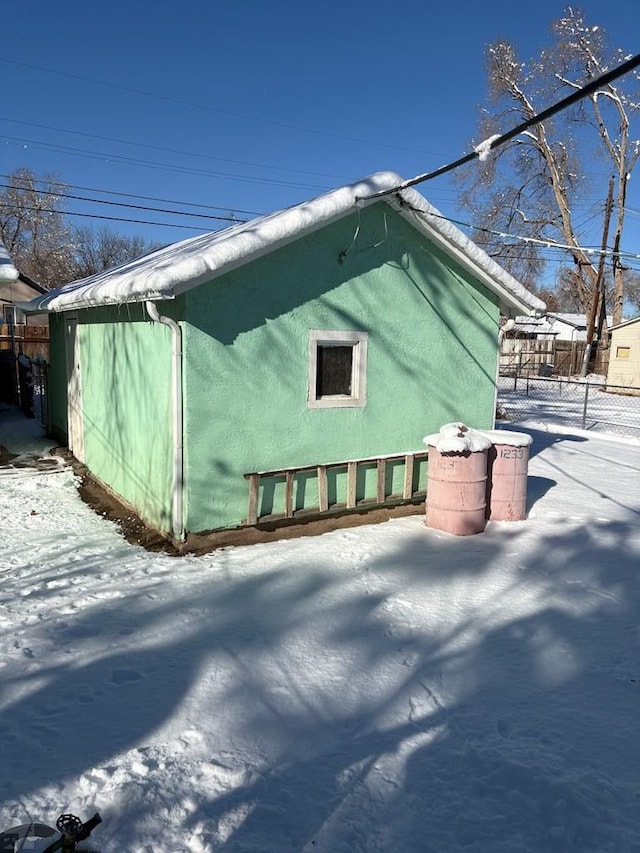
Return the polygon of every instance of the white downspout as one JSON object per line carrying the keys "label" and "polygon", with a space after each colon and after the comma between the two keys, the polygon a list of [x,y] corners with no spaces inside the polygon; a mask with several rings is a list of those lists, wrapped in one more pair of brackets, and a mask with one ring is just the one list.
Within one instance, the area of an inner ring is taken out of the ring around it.
{"label": "white downspout", "polygon": [[515,320],[510,317],[499,330],[498,337],[498,352],[494,390],[494,407],[493,405],[494,419],[493,426],[495,429],[495,415],[497,411],[498,393],[498,389],[500,373],[500,360],[502,344],[505,334],[513,328],[515,324]]}
{"label": "white downspout", "polygon": [[170,329],[172,337],[172,410],[173,438],[172,528],[174,539],[183,541],[185,537],[184,522],[184,496],[183,421],[182,359],[182,332],[179,324],[169,317],[160,315],[155,304],[146,300],[145,305],[150,318],[155,322],[165,325]]}

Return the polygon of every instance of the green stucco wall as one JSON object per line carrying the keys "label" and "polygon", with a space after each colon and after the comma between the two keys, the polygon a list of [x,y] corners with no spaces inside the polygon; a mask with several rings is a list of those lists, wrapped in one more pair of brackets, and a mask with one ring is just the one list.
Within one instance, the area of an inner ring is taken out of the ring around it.
{"label": "green stucco wall", "polygon": [[[185,295],[185,376],[186,524],[192,532],[238,525],[246,518],[248,488],[244,473],[423,449],[422,437],[446,422],[459,419],[480,429],[493,426],[499,308],[496,297],[421,237],[414,229],[380,203],[335,224]],[[308,335],[310,329],[368,331],[367,404],[362,408],[308,409]]]}
{"label": "green stucco wall", "polygon": [[81,369],[85,458],[88,468],[117,494],[136,507],[143,518],[165,532],[171,529],[172,442],[171,423],[171,338],[169,329],[150,321],[144,314],[142,304],[126,307],[78,312]]}

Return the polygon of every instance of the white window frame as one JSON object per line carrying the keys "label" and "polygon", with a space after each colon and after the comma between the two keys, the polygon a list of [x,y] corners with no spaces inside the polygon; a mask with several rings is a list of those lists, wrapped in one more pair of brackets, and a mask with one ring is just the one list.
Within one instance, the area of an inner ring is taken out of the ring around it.
{"label": "white window frame", "polygon": [[9,303],[3,303],[2,308],[2,323],[9,325],[17,325],[20,323],[19,310],[13,305]]}
{"label": "white window frame", "polygon": [[[355,331],[333,330],[310,330],[309,339],[308,408],[364,407],[366,403],[366,386],[368,333]],[[327,395],[320,397],[316,397],[317,379],[317,355],[319,346],[351,346],[353,351],[352,360],[352,378],[351,385],[352,393],[348,395]]]}

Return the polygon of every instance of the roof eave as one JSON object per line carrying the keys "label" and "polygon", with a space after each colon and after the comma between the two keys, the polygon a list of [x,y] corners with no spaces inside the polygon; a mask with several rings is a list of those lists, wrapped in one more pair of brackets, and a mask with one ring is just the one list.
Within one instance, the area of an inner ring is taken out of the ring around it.
{"label": "roof eave", "polygon": [[175,293],[169,292],[148,291],[144,293],[136,294],[123,298],[110,300],[103,298],[99,300],[84,299],[75,301],[66,299],[63,304],[57,304],[55,299],[48,303],[46,297],[38,297],[28,302],[22,302],[14,303],[25,313],[31,315],[37,315],[53,313],[73,312],[90,308],[109,307],[117,307],[151,301],[169,301],[175,299]]}
{"label": "roof eave", "polygon": [[[176,247],[188,247],[179,259],[171,258],[166,247],[120,267],[65,286],[21,305],[27,313],[62,312],[108,305],[112,306],[146,301],[171,299],[206,282],[211,281],[354,213],[359,209],[384,201],[392,207],[416,229],[496,294],[504,312],[537,316],[543,313],[546,306],[504,270],[413,189],[395,190],[402,179],[394,173],[382,172],[303,203],[229,230],[222,241],[209,242],[200,252],[201,238],[193,238]],[[104,284],[110,278],[112,291],[105,297]],[[381,196],[379,190],[383,189],[389,194]]]}
{"label": "roof eave", "polygon": [[[540,318],[546,311],[546,304],[528,291],[480,249],[461,233],[455,230],[466,244],[474,246],[477,253],[482,255],[487,262],[482,266],[452,237],[453,233],[443,234],[445,228],[438,225],[449,222],[435,211],[421,209],[413,203],[414,199],[406,200],[407,190],[393,196],[388,196],[385,200],[407,220],[416,227],[445,253],[474,275],[496,293],[500,301],[501,310],[505,313],[513,312]],[[490,271],[491,266],[499,271],[500,275],[493,275]],[[420,196],[416,198],[424,205],[425,200]]]}
{"label": "roof eave", "polygon": [[[69,293],[57,294],[46,294],[20,306],[25,313],[36,314],[72,311],[109,305],[113,306],[140,302],[172,299],[202,284],[209,282],[294,242],[304,236],[310,235],[351,214],[355,214],[358,208],[367,207],[381,200],[373,197],[357,203],[352,200],[309,222],[301,223],[299,228],[286,229],[283,236],[265,239],[248,253],[240,250],[230,253],[227,259],[212,269],[206,269],[196,275],[184,275],[178,262],[173,272],[172,281],[164,286],[162,290],[152,289],[129,293],[124,297],[107,301],[103,295],[95,300],[86,288],[79,287],[78,292],[83,296],[75,302]],[[273,218],[286,216],[288,211],[284,210],[271,215]],[[292,211],[302,206],[298,205]]]}

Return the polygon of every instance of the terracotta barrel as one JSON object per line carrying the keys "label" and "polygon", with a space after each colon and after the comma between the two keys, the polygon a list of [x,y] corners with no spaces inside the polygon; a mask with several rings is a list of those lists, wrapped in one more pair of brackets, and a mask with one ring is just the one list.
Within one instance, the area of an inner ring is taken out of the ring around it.
{"label": "terracotta barrel", "polygon": [[486,434],[492,439],[492,445],[488,451],[488,470],[486,503],[487,519],[498,521],[519,521],[526,518],[527,485],[530,438],[527,434],[497,430]]}
{"label": "terracotta barrel", "polygon": [[434,446],[429,446],[426,510],[426,525],[431,527],[457,535],[468,535],[483,532],[486,520],[487,462],[487,450],[455,452],[442,452]]}

